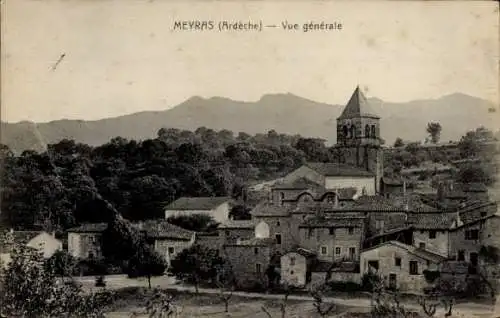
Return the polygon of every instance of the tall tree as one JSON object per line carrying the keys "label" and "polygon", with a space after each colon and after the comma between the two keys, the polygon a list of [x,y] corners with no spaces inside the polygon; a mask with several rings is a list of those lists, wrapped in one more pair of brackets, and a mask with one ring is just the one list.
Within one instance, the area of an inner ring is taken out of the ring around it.
{"label": "tall tree", "polygon": [[429,123],[428,124],[426,130],[429,134],[433,143],[438,143],[440,139],[442,128],[439,122],[431,122]]}

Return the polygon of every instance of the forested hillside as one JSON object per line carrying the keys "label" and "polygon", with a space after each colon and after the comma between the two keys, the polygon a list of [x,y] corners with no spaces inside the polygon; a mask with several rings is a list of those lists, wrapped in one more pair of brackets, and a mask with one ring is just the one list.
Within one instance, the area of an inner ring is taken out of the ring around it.
{"label": "forested hillside", "polygon": [[[111,203],[122,216],[131,220],[140,220],[163,217],[162,209],[168,203],[182,196],[230,196],[241,199],[243,186],[253,181],[272,179],[285,174],[307,161],[336,161],[341,154],[333,148],[326,147],[324,140],[281,134],[274,131],[253,136],[243,133],[236,135],[227,130],[216,131],[201,127],[194,132],[174,129],[159,129],[157,138],[138,141],[117,137],[98,147],[94,147],[68,140],[49,145],[46,152],[25,151],[19,156],[14,156],[7,146],[2,146],[1,153],[2,168],[1,183],[1,216],[3,225],[23,229],[39,228],[64,230],[79,223],[109,221],[114,217],[107,204]],[[419,165],[418,157],[408,145],[386,158],[386,167]],[[445,154],[433,160],[440,161],[477,156],[473,134],[463,139],[458,154],[448,159]]]}

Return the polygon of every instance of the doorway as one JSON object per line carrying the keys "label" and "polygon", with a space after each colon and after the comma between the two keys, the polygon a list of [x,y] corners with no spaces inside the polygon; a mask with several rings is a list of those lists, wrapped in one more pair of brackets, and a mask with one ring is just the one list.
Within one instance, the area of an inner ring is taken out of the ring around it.
{"label": "doorway", "polygon": [[389,273],[389,289],[394,290],[398,289],[397,288],[397,278],[396,274],[391,273],[390,275]]}

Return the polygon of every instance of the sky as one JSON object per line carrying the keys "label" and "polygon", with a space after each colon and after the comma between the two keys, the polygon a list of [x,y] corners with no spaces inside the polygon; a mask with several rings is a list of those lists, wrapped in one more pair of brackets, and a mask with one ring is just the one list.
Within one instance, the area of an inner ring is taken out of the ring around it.
{"label": "sky", "polygon": [[[486,99],[499,104],[499,44],[498,5],[493,1],[424,2],[268,1],[191,1],[187,2],[151,0],[2,0],[2,43],[1,120],[11,122],[24,120],[43,122],[65,118],[93,120],[148,110],[162,110],[175,106],[193,96],[205,97],[220,96],[242,101],[255,101],[265,94],[290,93],[319,102],[344,105],[357,84],[365,90],[366,95],[387,101],[398,102],[439,97],[458,92]],[[173,31],[175,20],[256,21],[279,26],[260,32]],[[283,30],[279,27],[285,21],[301,25],[311,21],[343,24],[342,30],[308,32]],[[63,53],[65,57],[52,69]]]}

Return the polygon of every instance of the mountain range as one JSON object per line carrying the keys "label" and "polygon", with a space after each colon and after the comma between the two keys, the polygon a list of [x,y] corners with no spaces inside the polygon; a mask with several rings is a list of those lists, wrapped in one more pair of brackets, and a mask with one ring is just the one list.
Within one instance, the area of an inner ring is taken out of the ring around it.
{"label": "mountain range", "polygon": [[[261,99],[255,102],[242,102],[220,97],[204,98],[195,96],[176,106],[163,111],[145,111],[122,116],[92,121],[63,119],[44,123],[36,123],[24,121],[16,123],[2,122],[0,140],[16,153],[28,150],[43,151],[48,144],[67,138],[94,146],[105,143],[114,137],[119,136],[129,139],[145,139],[155,137],[161,127],[193,130],[203,126],[217,130],[227,129],[236,133],[245,132],[250,134],[263,133],[273,129],[280,133],[297,134],[307,137],[317,137],[326,139],[328,143],[334,143],[336,139],[336,120],[345,105],[334,105],[317,102],[288,93],[264,95]],[[388,144],[392,144],[397,137],[407,140],[424,140],[427,136],[426,127],[429,122],[439,122],[442,127],[441,141],[458,140],[467,131],[482,126],[496,129],[500,127],[499,113],[491,102],[464,94],[456,93],[436,99],[418,100],[402,103],[385,102],[377,98],[370,98],[369,102],[381,118],[381,134]]]}

